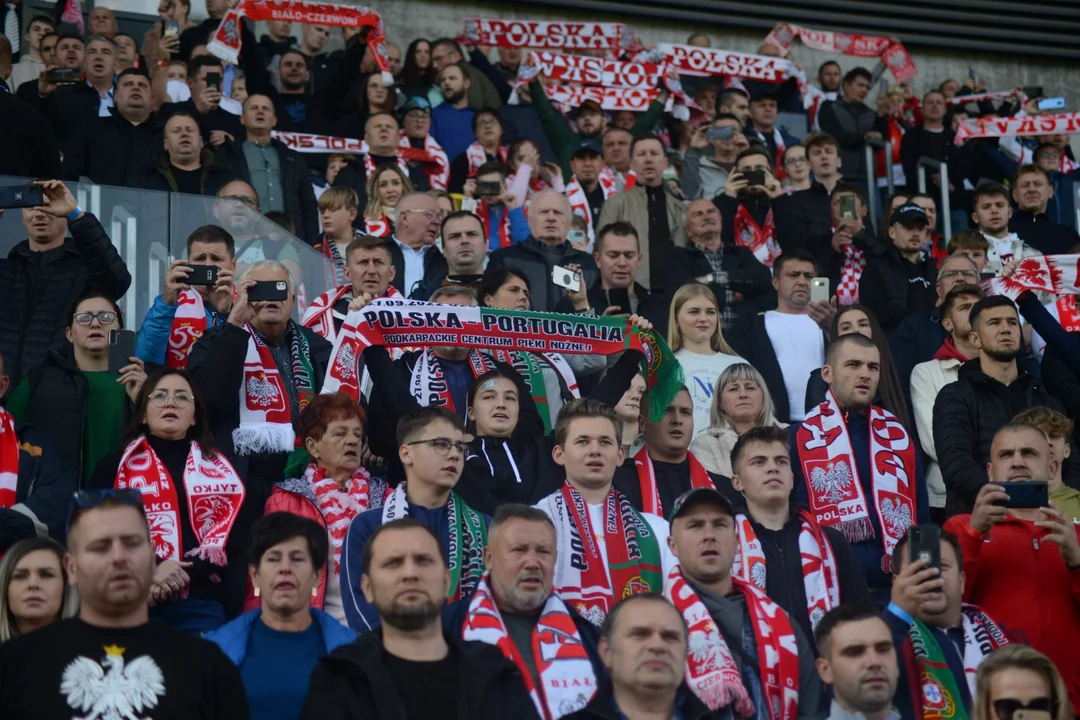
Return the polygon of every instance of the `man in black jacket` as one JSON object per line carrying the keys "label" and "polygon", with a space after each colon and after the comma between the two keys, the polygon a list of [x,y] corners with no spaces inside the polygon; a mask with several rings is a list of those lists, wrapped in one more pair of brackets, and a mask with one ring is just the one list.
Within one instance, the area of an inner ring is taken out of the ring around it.
{"label": "man in black jacket", "polygon": [[1057,399],[1048,395],[1036,377],[1018,367],[1016,359],[1022,345],[1018,309],[1008,297],[994,296],[982,299],[971,308],[970,315],[973,343],[979,349],[979,357],[962,364],[957,382],[946,384],[938,394],[933,411],[933,435],[943,479],[947,491],[946,512],[949,516],[972,511],[976,497],[987,480],[986,468],[994,435],[1022,410],[1043,404],[1059,411],[1065,410]]}
{"label": "man in black jacket", "polygon": [[180,111],[170,116],[164,126],[164,152],[157,153],[144,168],[138,186],[144,189],[199,195],[214,195],[235,176],[235,171],[217,164],[215,153],[204,146],[197,119],[188,112]]}
{"label": "man in black jacket", "polygon": [[14,95],[15,88],[9,87],[2,78],[9,73],[12,58],[10,41],[0,34],[0,137],[4,138],[4,150],[0,155],[0,174],[31,178],[60,176],[60,164],[59,153],[51,127],[45,117],[27,102]]}
{"label": "man in black jacket", "polygon": [[889,132],[887,121],[887,106],[880,103],[876,112],[864,103],[871,89],[872,74],[863,67],[855,67],[844,76],[842,99],[822,103],[818,118],[820,129],[836,138],[840,146],[840,154],[845,177],[852,180],[865,180],[867,176],[865,153],[866,140],[872,138],[880,139]]}
{"label": "man in black jacket", "polygon": [[859,296],[861,303],[873,311],[882,328],[891,336],[906,316],[936,307],[936,296],[933,288],[936,278],[936,262],[921,250],[929,237],[928,216],[920,206],[909,202],[894,211],[890,219],[889,235],[894,245],[879,256],[868,258],[859,283]]}
{"label": "man in black jacket", "polygon": [[364,221],[362,209],[366,208],[368,200],[367,189],[369,159],[371,171],[385,164],[397,164],[407,176],[409,172],[408,163],[400,162],[397,155],[400,139],[398,121],[392,113],[377,112],[368,117],[364,125],[364,140],[368,147],[368,154],[348,161],[338,172],[333,182],[334,186],[349,186],[357,192],[360,211],[355,225],[362,230]]}
{"label": "man in black jacket", "polygon": [[[0,261],[0,307],[7,309],[0,316],[0,350],[8,361],[8,372],[15,383],[41,362],[52,345],[62,340],[67,326],[67,314],[76,299],[89,289],[100,289],[115,300],[124,295],[131,283],[131,276],[104,229],[95,217],[81,210],[69,190],[60,181],[46,181],[42,183],[46,205],[24,209],[22,215],[29,237],[12,249],[5,260]],[[64,239],[69,227],[73,238]]]}
{"label": "man in black jacket", "polygon": [[[768,267],[779,253],[781,246],[777,233],[773,203],[783,196],[782,186],[773,174],[772,161],[764,145],[756,143],[737,156],[734,171],[729,175],[723,191],[713,199],[722,217],[722,236],[727,244],[748,247],[759,262]],[[764,184],[749,185],[747,172],[762,172]]]}
{"label": "man in black jacket", "polygon": [[290,217],[299,237],[310,244],[317,243],[319,232],[319,213],[308,167],[302,157],[271,136],[278,122],[273,103],[268,96],[253,93],[244,101],[241,122],[244,127],[244,135],[220,145],[215,154],[218,164],[234,169],[237,175],[253,186],[264,211],[283,211]]}
{"label": "man in black jacket", "polygon": [[778,198],[775,204],[778,237],[783,247],[802,247],[821,257],[812,245],[815,239],[827,235],[831,237],[836,225],[832,218],[831,207],[832,192],[842,183],[841,173],[840,147],[836,139],[826,133],[814,133],[805,139],[804,144],[814,180],[809,189],[800,191]]}
{"label": "man in black jacket", "polygon": [[144,69],[129,68],[120,73],[114,97],[115,105],[108,117],[92,117],[81,125],[68,145],[63,162],[65,179],[75,181],[87,176],[95,183],[115,186],[138,187],[142,176],[153,157],[162,147],[164,131],[161,121],[151,109],[151,82]]}
{"label": "man in black jacket", "polygon": [[490,256],[488,269],[512,268],[521,271],[528,279],[531,291],[530,296],[533,309],[542,312],[552,312],[564,294],[563,288],[552,282],[552,271],[555,266],[566,267],[572,265],[580,268],[585,286],[592,286],[599,274],[594,259],[585,252],[574,249],[567,240],[570,224],[571,209],[568,199],[563,195],[550,190],[545,190],[535,195],[530,206],[529,219],[531,234],[527,241],[498,250]]}
{"label": "man in black jacket", "polygon": [[888,250],[866,224],[867,207],[863,191],[857,185],[839,184],[834,188],[829,197],[830,226],[820,234],[810,237],[806,247],[818,260],[822,274],[830,279],[830,287],[840,303],[846,305],[855,304],[860,301],[859,282],[869,259],[879,257]]}
{"label": "man in black jacket", "polygon": [[[223,99],[221,80],[224,74],[224,65],[220,59],[210,55],[202,55],[189,61],[187,68],[187,82],[191,92],[191,98],[184,102],[163,103],[159,111],[161,117],[166,120],[174,114],[184,112],[195,118],[198,122],[204,145],[216,148],[229,139],[234,139],[242,136],[242,127],[237,116],[220,106]],[[219,82],[215,83],[208,82],[208,74],[216,74]]]}
{"label": "man in black jacket", "polygon": [[302,720],[349,720],[360,717],[376,720],[414,720],[443,715],[472,720],[533,720],[539,717],[519,670],[495,645],[461,640],[461,632],[443,631],[439,619],[451,578],[439,538],[426,525],[412,518],[401,518],[382,525],[368,539],[364,552],[361,588],[366,598],[378,611],[382,629],[366,634],[321,659],[312,674]]}
{"label": "man in black jacket", "polygon": [[1048,204],[1054,193],[1048,172],[1037,165],[1030,164],[1019,167],[1014,179],[1012,195],[1017,207],[1009,220],[1008,229],[1013,232],[1028,245],[1047,255],[1075,253],[1075,247],[1080,241],[1080,234],[1071,226],[1052,222],[1047,215]]}

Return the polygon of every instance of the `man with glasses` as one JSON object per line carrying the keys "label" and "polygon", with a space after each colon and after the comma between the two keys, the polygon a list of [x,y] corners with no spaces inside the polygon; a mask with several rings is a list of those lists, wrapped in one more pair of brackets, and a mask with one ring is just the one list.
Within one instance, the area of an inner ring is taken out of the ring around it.
{"label": "man with glasses", "polygon": [[80,598],[79,616],[56,622],[31,634],[17,637],[0,647],[0,699],[5,717],[14,720],[49,720],[89,713],[91,718],[152,715],[160,717],[248,717],[247,697],[237,668],[216,645],[149,620],[150,591],[156,563],[148,524],[138,490],[108,490],[77,492],[69,513],[65,569]]}
{"label": "man with glasses", "polygon": [[235,251],[235,274],[242,272],[246,266],[265,260],[274,260],[284,263],[294,277],[301,277],[300,259],[298,251],[286,238],[285,230],[278,231],[275,225],[262,218],[259,198],[253,187],[243,180],[233,180],[216,192],[219,199],[210,210],[219,224],[233,236]]}
{"label": "man with glasses", "polygon": [[425,193],[414,192],[406,195],[398,204],[395,231],[387,245],[390,250],[395,270],[392,284],[402,295],[414,299],[427,300],[428,296],[422,295],[424,288],[438,287],[447,272],[447,264],[442,252],[434,244],[440,233],[441,216],[436,200]]}
{"label": "man with glasses", "polygon": [[215,153],[204,146],[198,120],[195,116],[185,111],[178,111],[169,117],[164,126],[164,151],[155,155],[143,174],[139,186],[143,189],[198,195],[213,195],[236,174],[235,170],[219,167],[215,161]]}
{"label": "man with glasses", "polygon": [[380,526],[400,518],[411,517],[429,527],[440,540],[451,574],[451,583],[446,596],[452,601],[467,597],[478,584],[484,572],[483,555],[490,518],[471,509],[452,491],[462,473],[466,448],[463,422],[454,411],[443,407],[424,407],[408,413],[398,422],[396,430],[397,451],[406,479],[397,485],[382,507],[361,513],[350,524],[343,548],[340,580],[343,605],[349,627],[361,633],[380,627],[379,610],[361,589],[361,577],[365,572],[365,557],[369,557],[368,542]]}

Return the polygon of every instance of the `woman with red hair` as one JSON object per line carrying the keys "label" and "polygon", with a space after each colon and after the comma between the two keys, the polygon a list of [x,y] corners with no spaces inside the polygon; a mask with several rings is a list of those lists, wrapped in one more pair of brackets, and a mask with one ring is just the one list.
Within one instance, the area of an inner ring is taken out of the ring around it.
{"label": "woman with red hair", "polygon": [[[371,477],[361,464],[361,455],[366,415],[364,409],[345,393],[319,394],[302,413],[298,423],[297,433],[304,443],[304,449],[294,453],[285,472],[286,479],[276,484],[265,506],[264,513],[287,512],[313,520],[326,529],[330,545],[327,562],[311,601],[311,606],[321,609],[344,624],[345,616],[338,577],[341,550],[350,522],[360,512],[382,506],[387,487],[383,480]],[[249,584],[249,592],[245,610],[259,607],[258,596]]]}

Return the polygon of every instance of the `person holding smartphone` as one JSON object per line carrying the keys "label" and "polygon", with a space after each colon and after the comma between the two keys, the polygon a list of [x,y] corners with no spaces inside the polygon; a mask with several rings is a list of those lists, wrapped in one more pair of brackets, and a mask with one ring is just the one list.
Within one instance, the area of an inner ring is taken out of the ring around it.
{"label": "person holding smartphone", "polygon": [[684,158],[681,176],[681,189],[685,197],[690,200],[702,198],[711,199],[723,191],[738,154],[749,146],[739,119],[730,113],[719,113],[711,123],[703,123],[694,132]]}
{"label": "person holding smartphone", "polygon": [[773,173],[771,156],[764,145],[755,144],[738,154],[733,172],[728,176],[722,194],[713,199],[720,211],[723,222],[722,233],[724,238],[733,238],[737,245],[749,248],[759,262],[770,268],[781,251],[777,236],[773,202],[784,194],[781,183]]}
{"label": "person holding smartphone", "polygon": [[[517,198],[506,186],[507,169],[501,162],[494,161],[483,164],[477,168],[475,177],[467,179],[464,184],[464,197],[475,202],[474,213],[481,219],[488,247],[492,251],[522,242],[529,237],[529,226],[522,204],[522,199]],[[463,210],[467,203],[463,201]]]}

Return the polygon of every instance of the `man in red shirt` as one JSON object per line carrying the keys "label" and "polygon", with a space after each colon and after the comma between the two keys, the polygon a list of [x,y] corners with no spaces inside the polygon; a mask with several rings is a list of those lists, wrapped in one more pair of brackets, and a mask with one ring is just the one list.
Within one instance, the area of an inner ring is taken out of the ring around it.
{"label": "man in red shirt", "polygon": [[1010,501],[1004,487],[1017,482],[1048,480],[1057,461],[1051,458],[1049,443],[1045,435],[1032,425],[1013,423],[1002,428],[993,439],[988,467],[989,482],[977,495],[973,513],[954,516],[943,526],[958,537],[963,553],[966,580],[964,600],[977,605],[1011,631],[1023,633],[1028,643],[1052,659],[1063,674],[1074,708],[1080,700],[1080,665],[1075,660],[1076,647],[1080,646],[1080,537],[1074,523],[1055,507],[1022,508],[1005,506]]}

